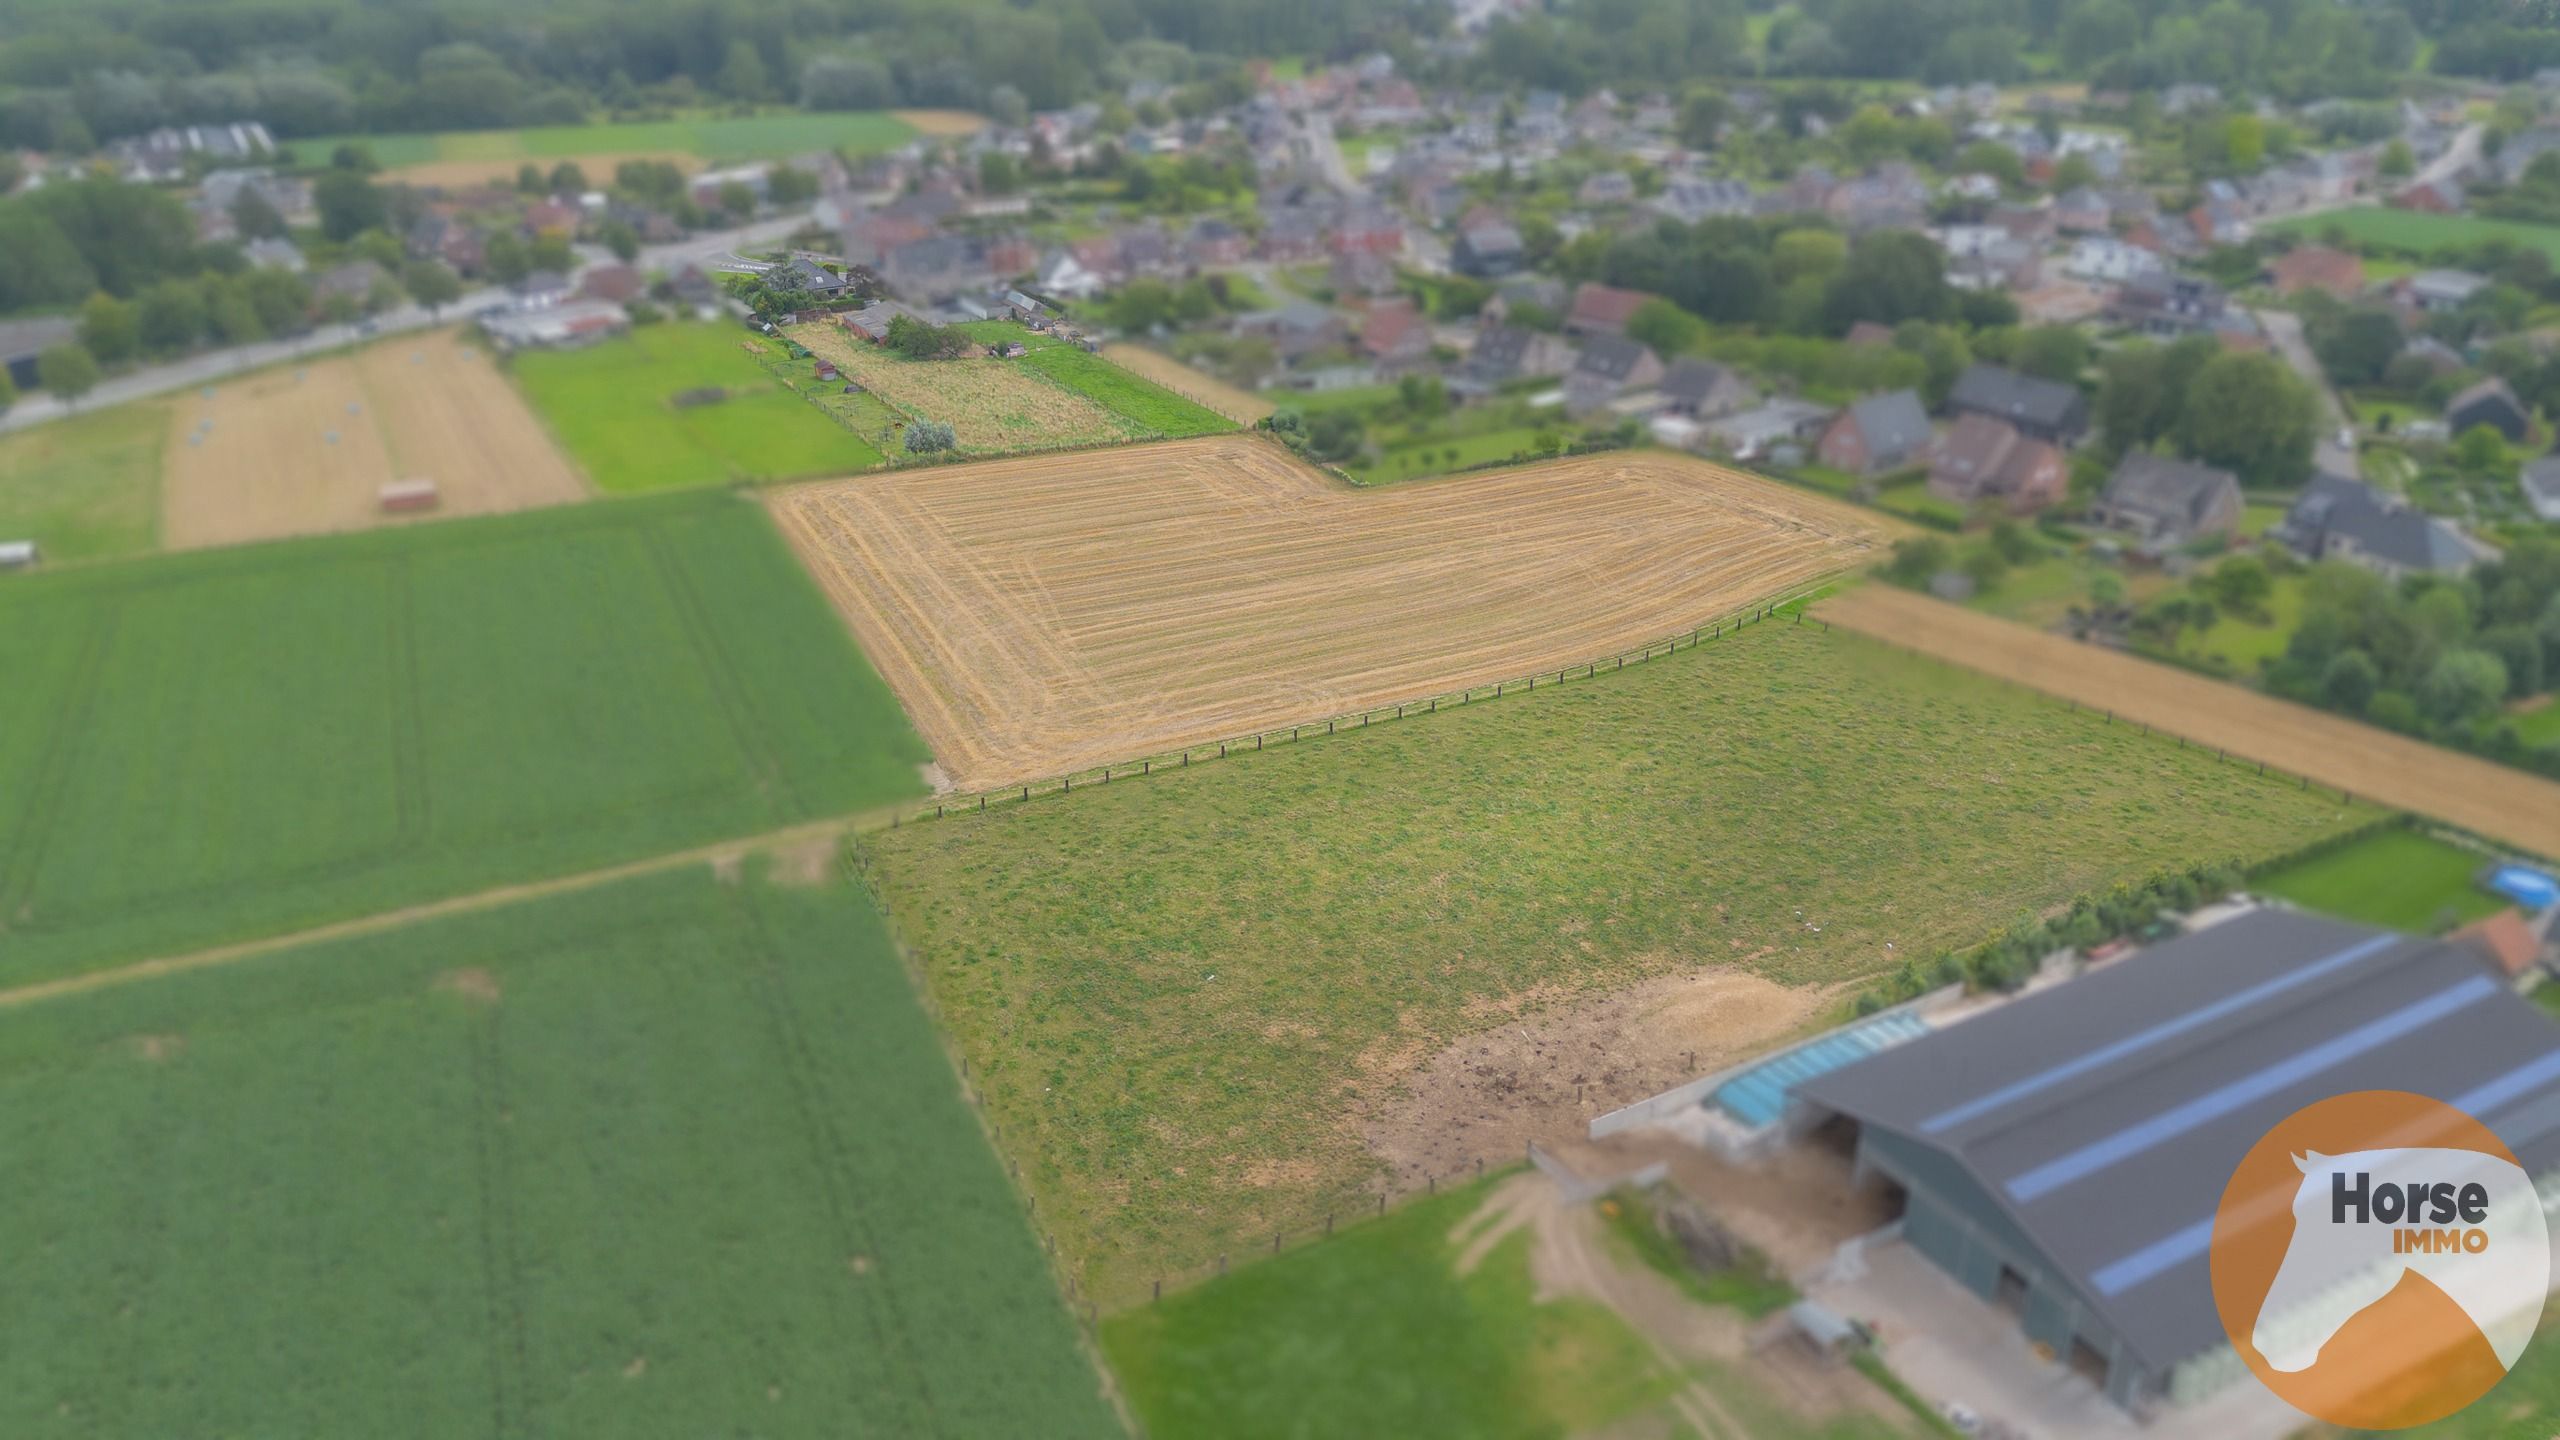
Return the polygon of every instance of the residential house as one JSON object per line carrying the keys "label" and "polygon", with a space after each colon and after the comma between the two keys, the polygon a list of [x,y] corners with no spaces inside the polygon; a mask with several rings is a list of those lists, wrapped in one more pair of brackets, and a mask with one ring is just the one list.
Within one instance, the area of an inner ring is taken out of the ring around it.
{"label": "residential house", "polygon": [[1462,225],[1451,250],[1450,265],[1457,273],[1484,279],[1496,278],[1519,270],[1525,263],[1524,243],[1517,229],[1508,220],[1492,217]]}
{"label": "residential house", "polygon": [[2460,181],[2449,177],[2415,183],[2392,195],[2388,203],[2394,208],[2441,215],[2460,214],[2465,206],[2466,198]]}
{"label": "residential house", "polygon": [[626,264],[605,264],[591,267],[582,274],[578,282],[577,294],[582,298],[598,300],[616,304],[626,304],[644,293],[647,287],[646,277],[636,268]]}
{"label": "residential house", "polygon": [[1646,203],[1646,209],[1659,216],[1690,225],[1714,216],[1743,216],[1753,213],[1754,203],[1752,192],[1746,183],[1737,179],[1696,177],[1670,178],[1659,193]]}
{"label": "residential house", "polygon": [[1567,413],[1578,418],[1601,410],[1620,395],[1654,384],[1664,373],[1664,365],[1650,347],[1620,335],[1599,334],[1589,339],[1565,381],[1565,401]]}
{"label": "residential house", "polygon": [[2318,290],[2345,300],[2361,294],[2366,284],[2362,258],[2327,246],[2302,244],[2274,258],[2265,269],[2278,294],[2290,297],[2306,290]]}
{"label": "residential house", "polygon": [[1261,259],[1280,264],[1302,263],[1322,258],[1326,252],[1325,216],[1315,208],[1302,206],[1285,206],[1265,210],[1263,218],[1263,227],[1257,248]]}
{"label": "residential house", "polygon": [[999,297],[1003,314],[1033,329],[1045,329],[1056,317],[1050,306],[1018,289],[1008,288]]}
{"label": "residential house", "polygon": [[1821,208],[1852,234],[1882,229],[1917,229],[1927,222],[1930,197],[1928,187],[1907,164],[1897,162],[1878,167],[1874,173],[1839,184],[1824,198]]}
{"label": "residential house", "polygon": [[525,208],[521,227],[529,236],[569,239],[576,235],[583,219],[583,212],[578,205],[564,200],[548,198],[537,200]]}
{"label": "residential house", "polygon": [[[520,310],[540,309],[560,304],[572,298],[574,288],[569,278],[560,272],[548,270],[534,270],[509,286],[513,308]],[[320,294],[329,281],[325,276],[320,286],[315,286],[315,294]]]}
{"label": "residential house", "polygon": [[668,293],[675,302],[702,314],[715,311],[725,298],[717,283],[697,265],[687,264],[668,281]]}
{"label": "residential house", "polygon": [[2156,272],[2165,267],[2158,253],[2112,236],[2085,236],[2074,242],[2064,263],[2065,272],[2076,277],[2101,283],[2120,284],[2141,275]]}
{"label": "residential house", "polygon": [[821,300],[833,300],[853,292],[859,284],[857,277],[842,271],[831,269],[807,253],[797,253],[765,277],[774,285],[801,291]]}
{"label": "residential house", "polygon": [[2531,428],[2529,413],[2503,378],[2491,376],[2468,387],[2447,401],[2444,413],[2448,433],[2457,437],[2477,425],[2488,425],[2511,443],[2522,442]]}
{"label": "residential house", "polygon": [[2057,197],[2051,211],[2055,230],[2063,234],[2092,235],[2107,232],[2112,222],[2111,210],[2106,198],[2101,192],[2082,186]]}
{"label": "residential house", "polygon": [[1341,317],[1331,310],[1309,301],[1295,300],[1277,308],[1238,316],[1234,324],[1237,335],[1269,339],[1279,359],[1292,364],[1316,352],[1341,347],[1348,337]]}
{"label": "residential house", "polygon": [[1074,300],[1088,299],[1108,288],[1103,277],[1087,266],[1071,250],[1061,249],[1053,253],[1036,268],[1034,284],[1042,293]]}
{"label": "residential house", "polygon": [[2431,377],[2439,377],[2456,373],[2468,367],[2468,362],[2461,352],[2435,336],[2420,333],[2406,340],[2399,353],[2417,359],[2426,366]]}
{"label": "residential house", "polygon": [[199,157],[222,163],[246,163],[266,160],[278,152],[274,139],[264,124],[256,121],[235,122],[158,128],[140,136],[114,140],[103,151],[123,178],[138,183],[166,183],[184,178],[190,160]]}
{"label": "residential house", "polygon": [[[315,304],[328,306],[334,303],[361,308],[367,304],[377,288],[391,286],[390,276],[380,264],[368,259],[359,259],[338,265],[321,274],[313,283],[312,294]],[[563,281],[560,293],[565,296],[566,287]]]}
{"label": "residential house", "polygon": [[5,372],[14,386],[22,392],[32,392],[39,387],[38,362],[42,352],[57,345],[73,342],[79,338],[78,320],[71,316],[38,316],[13,320],[0,320],[0,372]]}
{"label": "residential house", "polygon": [[2545,154],[2560,150],[2560,128],[2534,128],[2507,135],[2492,162],[2502,184],[2512,187],[2524,179],[2534,160]]}
{"label": "residential house", "polygon": [[2026,375],[1999,366],[1977,363],[1961,373],[1947,401],[1952,413],[1979,412],[2011,424],[2028,437],[2066,448],[2076,444],[2088,427],[2087,403],[2078,386]]}
{"label": "residential house", "polygon": [[2110,476],[2090,514],[2094,524],[2134,536],[2149,549],[2171,549],[2199,539],[2232,536],[2238,529],[2245,504],[2237,478],[2228,471],[2138,450],[2127,453]]}
{"label": "residential house", "polygon": [[302,273],[308,266],[301,251],[287,238],[269,237],[250,241],[243,249],[243,256],[252,268],[281,270],[293,273]]}
{"label": "residential house", "polygon": [[1375,363],[1382,375],[1408,370],[1428,361],[1433,341],[1428,321],[1415,301],[1404,296],[1372,303],[1363,314],[1358,340],[1358,350]]}
{"label": "residential house", "polygon": [[1577,287],[1563,323],[1564,333],[1577,336],[1622,335],[1634,312],[1655,297],[1645,293],[1585,281]]}
{"label": "residential house", "polygon": [[1631,204],[1636,198],[1636,188],[1632,176],[1620,171],[1602,171],[1588,176],[1576,190],[1576,203],[1583,206],[1600,207]]}
{"label": "residential house", "polygon": [[2461,575],[2485,558],[2480,549],[2451,525],[2355,479],[2320,472],[2314,476],[2269,535],[2308,561],[2342,560],[2370,569],[2393,581],[2410,574]]}
{"label": "residential house", "polygon": [[2487,277],[2459,270],[2437,269],[2417,273],[2403,278],[2394,288],[2395,294],[2402,302],[2428,313],[2442,313],[2457,310],[2491,283]]}
{"label": "residential house", "polygon": [[1142,277],[1168,279],[1182,275],[1184,268],[1183,261],[1172,241],[1163,230],[1152,225],[1139,225],[1120,230],[1111,237],[1118,261],[1118,271],[1125,279]]}
{"label": "residential house", "polygon": [[1816,441],[1815,454],[1825,465],[1855,475],[1874,475],[1923,462],[1933,437],[1928,416],[1916,392],[1906,389],[1867,396],[1834,416]]}
{"label": "residential house", "polygon": [[1757,397],[1757,388],[1730,367],[1699,358],[1684,358],[1670,364],[1655,385],[1667,412],[1699,419],[1710,419],[1732,414],[1751,404]]}
{"label": "residential house", "polygon": [[1207,216],[1194,221],[1185,240],[1185,251],[1190,265],[1201,268],[1222,268],[1242,264],[1251,254],[1252,238],[1224,218]]}
{"label": "residential house", "polygon": [[2545,454],[2524,466],[2519,478],[2520,488],[2527,505],[2537,517],[2547,522],[2560,522],[2560,454]]}
{"label": "residential house", "polygon": [[2224,328],[2229,308],[2227,295],[2212,280],[2155,270],[2139,273],[2122,284],[2110,300],[2107,313],[2111,321],[2145,334],[2170,338]]}
{"label": "residential house", "polygon": [[1474,387],[1489,390],[1522,379],[1561,376],[1572,368],[1577,357],[1573,348],[1559,337],[1518,326],[1491,324],[1480,326],[1460,372],[1460,378]]}
{"label": "residential house", "polygon": [[1335,257],[1328,270],[1328,285],[1341,297],[1381,296],[1395,293],[1400,279],[1393,265],[1383,257],[1367,251],[1350,251]]}
{"label": "residential house", "polygon": [[1743,411],[1703,422],[1698,439],[1699,446],[1738,460],[1754,460],[1802,445],[1822,432],[1835,414],[1829,408],[1797,398],[1780,397]]}
{"label": "residential house", "polygon": [[1392,257],[1402,250],[1405,239],[1403,221],[1385,207],[1371,203],[1352,206],[1325,233],[1325,244],[1334,254],[1363,253]]}
{"label": "residential house", "polygon": [[900,317],[919,318],[915,311],[893,300],[881,299],[858,310],[839,313],[837,322],[851,334],[875,344],[886,342],[892,320]]}
{"label": "residential house", "polygon": [[1982,502],[1998,502],[2014,515],[2037,512],[2061,500],[2067,490],[2068,464],[2062,452],[2051,444],[2021,435],[2015,426],[1977,411],[1964,413],[1934,445],[1930,456],[1929,493],[1967,508]]}

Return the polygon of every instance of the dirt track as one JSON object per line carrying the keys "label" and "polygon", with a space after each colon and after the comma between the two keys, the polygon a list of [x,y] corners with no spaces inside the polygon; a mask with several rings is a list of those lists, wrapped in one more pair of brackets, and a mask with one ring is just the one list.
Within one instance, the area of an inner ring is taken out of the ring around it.
{"label": "dirt track", "polygon": [[2355,796],[2434,817],[2543,856],[2560,856],[2560,784],[2198,675],[1978,614],[1904,591],[1873,583],[1823,602],[1815,613],[1845,628],[2016,682],[2347,791]]}
{"label": "dirt track", "polygon": [[768,497],[785,532],[836,602],[959,787],[1007,785],[1579,662],[1669,635],[1862,562],[1876,551],[1883,525],[1868,513],[1692,459],[1639,450],[1360,493],[1332,483],[1263,438],[1230,437],[862,477],[794,488]]}
{"label": "dirt track", "polygon": [[1112,343],[1102,348],[1103,357],[1136,374],[1247,426],[1273,413],[1275,406],[1260,396],[1227,383],[1157,351],[1132,344]]}
{"label": "dirt track", "polygon": [[[173,403],[163,489],[163,534],[168,548],[181,549],[365,528],[423,517],[496,513],[583,499],[586,487],[494,365],[448,330],[384,341],[352,354],[285,366],[214,386],[211,400],[191,392]],[[381,511],[376,494],[385,481],[411,477],[433,478],[441,494],[437,509],[395,516]],[[191,445],[201,421],[213,426]]]}

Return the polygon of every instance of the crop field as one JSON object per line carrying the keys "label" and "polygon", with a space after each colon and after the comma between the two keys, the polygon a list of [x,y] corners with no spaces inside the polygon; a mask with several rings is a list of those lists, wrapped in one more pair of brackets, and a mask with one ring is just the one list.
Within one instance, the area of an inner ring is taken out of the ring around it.
{"label": "crop field", "polygon": [[10,1156],[10,1202],[0,1220],[11,1280],[0,1314],[0,1432],[27,1440],[164,1435],[700,1437],[713,1434],[1105,1437],[1121,1433],[1052,1285],[1043,1257],[874,914],[854,887],[789,888],[695,869],[28,1007],[0,1016],[0,1152]]}
{"label": "crop field", "polygon": [[1693,460],[1631,451],[1382,492],[1348,491],[1258,437],[1238,437],[858,478],[793,489],[770,498],[783,527],[888,677],[955,784],[1004,785],[1579,662],[1663,637],[1863,561],[1878,547],[1879,527],[1863,512]]}
{"label": "crop field", "polygon": [[[880,453],[776,381],[745,348],[761,342],[740,327],[718,324],[673,323],[641,327],[629,335],[580,350],[524,352],[510,362],[516,383],[599,490],[624,494],[683,487],[840,474],[876,466]],[[709,403],[677,405],[676,396],[715,389],[725,395]]]}
{"label": "crop field", "polygon": [[[1389,1177],[1366,1135],[1402,1113],[1433,1056],[1473,1059],[1490,1026],[1508,1033],[1648,984],[1760,977],[1836,1003],[1850,983],[1988,936],[2016,918],[2177,864],[2278,855],[2371,818],[2371,811],[2011,688],[1843,635],[1774,620],[1645,664],[1498,700],[863,837],[860,848],[1060,1246],[1104,1304],[1143,1297],[1151,1279],[1268,1248],[1276,1230],[1303,1235]],[[1521,1091],[1561,1082],[1585,1119],[1661,1087],[1660,1078],[1618,1071],[1621,1037],[1518,1055]],[[1703,1055],[1721,1038],[1712,1016],[1684,1032]]]}
{"label": "crop field", "polygon": [[1106,359],[1167,389],[1191,397],[1240,425],[1253,425],[1274,412],[1275,406],[1262,396],[1237,387],[1164,354],[1142,346],[1117,342],[1106,345],[1102,353]]}
{"label": "crop field", "polygon": [[1179,438],[1228,432],[1237,428],[1236,422],[1207,406],[1172,392],[1135,371],[1072,344],[1054,343],[1034,347],[1019,361],[1053,383],[1094,400],[1149,436]]}
{"label": "crop field", "polygon": [[[351,143],[369,147],[377,163],[396,173],[391,177],[423,183],[461,184],[494,175],[511,177],[516,167],[530,160],[546,167],[566,159],[610,168],[612,161],[638,157],[678,159],[686,168],[822,150],[880,151],[894,148],[917,135],[920,129],[887,112],[813,113],[788,111],[752,116],[703,116],[676,120],[537,127],[492,131],[335,135],[294,141],[287,147],[294,164],[323,166],[337,145]],[[419,167],[458,167],[433,173]]]}
{"label": "crop field", "polygon": [[[168,548],[185,549],[408,523],[437,516],[493,514],[582,500],[587,488],[490,360],[451,330],[387,340],[346,356],[277,368],[179,397],[168,405],[161,531]],[[440,495],[435,510],[394,514],[382,511],[377,494],[383,483],[411,477],[435,480]]]}
{"label": "crop field", "polygon": [[2560,857],[2560,783],[2201,676],[1976,614],[1887,586],[1869,585],[1826,601],[1820,613],[1843,626],[2078,703],[2398,808],[2431,816],[2539,855]]}
{"label": "crop field", "polygon": [[148,401],[51,422],[0,437],[0,540],[35,540],[48,564],[95,560],[150,552],[157,545],[165,431],[159,402]]}
{"label": "crop field", "polygon": [[2344,230],[2351,247],[2379,247],[2423,256],[2441,247],[2473,245],[2492,238],[2506,238],[2525,248],[2538,249],[2560,263],[2560,227],[2468,215],[2442,215],[2372,206],[2359,206],[2269,223],[2261,228],[2271,232],[2323,236],[2333,228]]}
{"label": "crop field", "polygon": [[721,493],[580,507],[14,578],[0,594],[0,876],[0,987],[669,851],[918,794],[925,750],[756,506]]}
{"label": "crop field", "polygon": [[908,414],[952,424],[961,452],[987,454],[1148,438],[1153,432],[1089,397],[1052,382],[1021,359],[1007,361],[980,356],[930,361],[910,360],[853,337],[833,323],[815,323],[792,327],[787,333],[813,353],[836,363],[844,375]]}

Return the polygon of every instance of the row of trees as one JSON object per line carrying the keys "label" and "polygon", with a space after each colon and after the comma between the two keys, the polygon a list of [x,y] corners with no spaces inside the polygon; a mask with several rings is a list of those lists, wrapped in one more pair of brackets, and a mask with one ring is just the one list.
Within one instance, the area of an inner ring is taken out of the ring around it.
{"label": "row of trees", "polygon": [[2094,415],[2102,456],[2111,459],[2133,448],[2167,449],[2234,472],[2250,487],[2291,487],[2308,478],[2321,424],[2319,403],[2310,388],[2273,354],[2228,352],[2214,336],[2200,334],[2164,344],[2138,342],[2115,348],[2102,359]]}

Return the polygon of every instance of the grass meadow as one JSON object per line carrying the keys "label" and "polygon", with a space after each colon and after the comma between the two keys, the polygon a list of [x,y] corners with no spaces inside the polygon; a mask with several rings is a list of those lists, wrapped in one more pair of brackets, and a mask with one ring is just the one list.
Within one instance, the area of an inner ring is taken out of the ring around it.
{"label": "grass meadow", "polygon": [[2475,885],[2473,877],[2487,861],[2478,853],[2412,829],[2393,828],[2255,878],[2253,889],[2338,918],[2423,934],[2454,927],[2496,912],[2507,903]]}
{"label": "grass meadow", "polygon": [[0,540],[34,540],[50,564],[142,555],[156,549],[159,530],[162,455],[168,429],[166,408],[158,402],[143,402],[39,425],[0,438]]}
{"label": "grass meadow", "polygon": [[[640,327],[624,337],[574,351],[531,351],[512,358],[509,371],[562,446],[603,492],[626,494],[693,486],[799,478],[855,472],[880,464],[881,452],[782,386],[741,347],[755,339],[738,326],[685,322]],[[677,407],[671,397],[705,387],[726,389],[729,397],[716,403]]]}
{"label": "grass meadow", "polygon": [[1730,965],[1794,985],[1840,985],[1987,935],[2016,917],[2177,863],[2279,854],[2366,819],[2369,813],[2008,687],[1816,628],[1772,623],[1621,673],[1047,800],[870,835],[860,843],[956,1039],[977,1065],[990,1110],[1068,1254],[1106,1304],[1284,1227],[1302,1228],[1381,1175],[1354,1117],[1395,1100],[1410,1065],[1503,1014],[1502,1004],[1590,999],[1645,979]]}
{"label": "grass meadow", "polygon": [[23,1439],[152,1435],[467,1436],[1115,1436],[1121,1434],[1024,1219],[875,916],[854,886],[783,889],[695,869],[38,1004],[0,1015],[0,1151],[11,1158],[0,1246],[13,1258],[0,1324],[0,1432]]}
{"label": "grass meadow", "polygon": [[211,552],[14,579],[0,595],[0,845],[0,986],[398,907],[456,893],[638,858],[919,794],[925,747],[758,507],[725,493],[704,493]]}
{"label": "grass meadow", "polygon": [[1062,388],[1087,396],[1153,437],[1177,438],[1230,432],[1238,428],[1233,420],[1151,382],[1101,356],[1062,342],[1036,347],[1019,362]]}
{"label": "grass meadow", "polygon": [[2293,233],[2319,238],[2341,229],[2351,247],[2381,249],[2425,257],[2441,247],[2474,245],[2490,238],[2505,238],[2525,248],[2539,249],[2560,263],[2560,227],[2469,215],[2442,215],[2372,206],[2359,206],[2268,223],[2259,229],[2276,233]]}
{"label": "grass meadow", "polygon": [[781,157],[817,150],[883,151],[914,138],[914,129],[888,112],[812,113],[791,111],[748,116],[709,116],[649,122],[615,122],[491,131],[336,135],[293,141],[286,147],[294,164],[323,166],[337,144],[352,143],[369,147],[377,163],[391,168],[436,162],[518,159],[549,162],[592,155],[683,153],[711,163]]}

